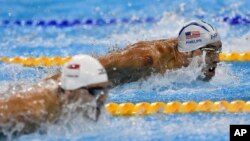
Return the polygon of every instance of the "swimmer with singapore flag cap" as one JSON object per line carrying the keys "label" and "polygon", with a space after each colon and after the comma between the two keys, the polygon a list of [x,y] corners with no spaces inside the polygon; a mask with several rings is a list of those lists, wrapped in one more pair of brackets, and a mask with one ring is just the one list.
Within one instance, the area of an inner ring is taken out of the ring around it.
{"label": "swimmer with singapore flag cap", "polygon": [[[16,135],[34,132],[39,128],[41,124],[46,123],[54,123],[63,118],[65,112],[76,112],[81,113],[85,118],[90,119],[95,121],[98,120],[100,113],[108,94],[108,89],[110,85],[107,74],[104,68],[97,59],[87,55],[79,55],[72,57],[72,59],[63,66],[62,71],[62,75],[59,82],[54,80],[50,79],[45,80],[34,86],[24,91],[18,93],[7,98],[0,100],[0,133],[6,134],[9,132],[13,133]],[[75,104],[77,103],[75,111],[71,111],[63,110],[69,105]]]}

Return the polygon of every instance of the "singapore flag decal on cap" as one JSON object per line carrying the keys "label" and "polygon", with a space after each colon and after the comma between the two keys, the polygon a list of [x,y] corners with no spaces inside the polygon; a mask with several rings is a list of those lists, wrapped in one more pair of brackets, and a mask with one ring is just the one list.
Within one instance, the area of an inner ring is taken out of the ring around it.
{"label": "singapore flag decal on cap", "polygon": [[67,76],[70,77],[79,77],[80,69],[80,64],[69,64],[71,65],[67,66],[68,70],[68,72]]}
{"label": "singapore flag decal on cap", "polygon": [[67,67],[70,69],[79,69],[80,67],[80,65],[78,64],[72,64]]}

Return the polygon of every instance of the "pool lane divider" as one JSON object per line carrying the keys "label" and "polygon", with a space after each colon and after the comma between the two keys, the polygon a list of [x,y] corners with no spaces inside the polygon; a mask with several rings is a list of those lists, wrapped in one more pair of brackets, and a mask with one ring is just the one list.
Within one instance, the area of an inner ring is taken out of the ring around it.
{"label": "pool lane divider", "polygon": [[104,26],[109,25],[126,24],[130,24],[153,23],[159,21],[160,19],[156,17],[148,17],[144,18],[140,17],[131,18],[127,18],[123,17],[125,18],[114,18],[106,19],[102,18],[94,19],[78,19],[70,20],[64,19],[66,20],[32,20],[4,20],[0,21],[0,26],[8,27],[9,26],[14,26],[33,27],[54,27],[61,28],[79,26],[85,26],[83,25],[90,26]]}
{"label": "pool lane divider", "polygon": [[[9,63],[18,64],[29,67],[43,66],[47,67],[52,66],[60,66],[71,59],[71,56],[63,57],[56,56],[54,57],[49,57],[43,56],[41,57],[0,57],[0,61],[5,63]],[[220,59],[220,61],[235,62],[243,62],[250,61],[250,52],[241,53],[235,52],[231,52],[233,53],[222,53],[219,55]]]}
{"label": "pool lane divider", "polygon": [[[68,20],[70,19],[58,20],[54,19],[48,20],[1,20],[0,23],[0,27],[10,27],[14,26],[27,27],[52,27],[61,28],[79,26],[85,26],[83,25],[92,26],[104,26],[108,25],[127,24],[145,24],[159,22],[162,17],[163,16],[160,16],[156,17],[135,17],[127,18],[129,17],[117,18],[100,18],[94,19],[90,18],[86,19],[78,19]],[[241,15],[237,15],[237,14],[233,16],[218,17],[220,21],[227,23],[232,26],[239,25],[249,25],[250,23],[250,16],[249,14]],[[204,16],[196,15],[194,16],[199,19],[204,19]]]}
{"label": "pool lane divider", "polygon": [[40,57],[34,57],[30,56],[32,57],[9,57],[11,58],[7,57],[0,57],[0,61],[5,63],[9,63],[18,64],[29,67],[43,66],[47,67],[52,66],[60,66],[62,65],[71,59],[71,57],[70,56],[64,57],[54,56],[56,57],[48,57],[44,56]]}
{"label": "pool lane divider", "polygon": [[145,102],[136,103],[136,104],[130,102],[117,104],[119,103],[109,103],[105,105],[105,108],[108,113],[114,116],[137,116],[135,115],[141,116],[157,114],[172,114],[181,113],[179,114],[188,113],[202,112],[209,113],[237,113],[242,112],[249,113],[250,111],[250,101],[237,100],[229,102],[227,101],[219,101],[213,102],[209,100],[198,102],[190,101],[184,102],[174,101],[166,103],[162,102],[155,102],[151,103]]}

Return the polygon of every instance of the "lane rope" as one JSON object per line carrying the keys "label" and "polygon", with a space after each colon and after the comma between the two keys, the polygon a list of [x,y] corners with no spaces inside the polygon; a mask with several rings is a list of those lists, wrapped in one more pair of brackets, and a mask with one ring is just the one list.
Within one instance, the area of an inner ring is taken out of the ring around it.
{"label": "lane rope", "polygon": [[[0,27],[18,26],[33,27],[54,27],[61,28],[79,26],[85,26],[83,25],[92,26],[103,26],[107,25],[128,24],[139,24],[154,23],[159,21],[163,17],[161,16],[157,17],[144,17],[146,18],[140,17],[134,17],[130,18],[126,17],[120,18],[104,18],[90,19],[92,18],[84,19],[79,19],[67,20],[69,19],[59,20],[54,19],[48,20],[1,20],[0,23]],[[220,18],[219,17],[220,21],[227,23],[232,26],[241,25],[249,25],[250,23],[250,17],[249,13],[244,15],[227,16]],[[204,19],[204,16],[198,15],[194,16],[200,19]]]}
{"label": "lane rope", "polygon": [[1,61],[5,63],[9,63],[18,64],[29,67],[44,66],[48,67],[51,66],[60,66],[62,65],[71,59],[71,57],[70,56],[64,57],[58,57],[60,56],[53,57],[49,57],[44,56],[36,58],[34,57],[15,57],[11,58],[7,57],[1,57],[0,60]]}
{"label": "lane rope", "polygon": [[213,113],[224,112],[233,113],[246,112],[250,112],[250,101],[236,100],[230,102],[228,101],[219,101],[213,102],[209,100],[198,102],[190,101],[184,102],[174,101],[166,103],[162,102],[156,102],[152,103],[144,102],[136,103],[136,104],[128,102],[129,103],[109,103],[105,105],[105,108],[108,113],[114,116],[131,116],[140,115],[142,116],[155,114],[159,113],[164,114],[188,113],[201,112],[207,112]]}
{"label": "lane rope", "polygon": [[[11,63],[18,64],[29,67],[42,66],[60,66],[71,59],[71,56],[63,57],[56,56],[54,57],[49,57],[44,56],[40,57],[36,57],[38,58],[32,57],[0,57],[0,61],[6,63]],[[220,57],[220,61],[242,61],[240,62],[250,61],[250,52],[241,53],[235,52],[231,52],[233,53],[221,53],[219,57]]]}
{"label": "lane rope", "polygon": [[0,26],[8,27],[9,26],[16,26],[35,27],[54,27],[61,28],[79,26],[85,26],[83,25],[92,26],[103,26],[107,25],[126,24],[130,24],[149,23],[153,23],[159,21],[159,18],[154,17],[138,18],[129,18],[123,17],[125,18],[114,18],[106,19],[102,18],[94,19],[82,19],[66,20],[68,19],[62,20],[53,20],[55,19],[49,20],[4,20],[0,21]]}

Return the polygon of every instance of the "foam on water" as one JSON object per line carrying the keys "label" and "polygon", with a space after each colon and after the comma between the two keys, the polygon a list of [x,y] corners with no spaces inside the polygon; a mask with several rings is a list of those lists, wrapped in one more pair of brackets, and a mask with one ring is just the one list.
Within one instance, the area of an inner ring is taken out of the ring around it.
{"label": "foam on water", "polygon": [[164,102],[177,100],[182,101],[192,100],[199,101],[210,99],[214,99],[216,100],[223,99],[224,95],[219,94],[218,92],[226,87],[230,87],[233,83],[234,87],[241,86],[240,78],[245,73],[234,74],[231,69],[229,64],[221,63],[217,68],[215,77],[209,82],[203,82],[197,79],[198,76],[201,75],[201,67],[198,67],[197,64],[192,64],[188,67],[175,70],[171,70],[167,71],[164,75],[158,74],[153,74],[145,80],[146,79],[140,80],[140,81],[122,85],[115,88],[111,91],[110,97],[110,101],[122,102],[131,101],[135,102],[146,101],[154,102],[157,101],[164,101]]}
{"label": "foam on water", "polygon": [[[25,135],[16,140],[35,140],[39,141],[64,140],[78,141],[81,140],[102,140],[106,141],[111,140],[153,140],[158,139],[177,140],[185,138],[187,140],[208,140],[216,138],[222,140],[228,139],[228,134],[229,130],[224,130],[227,129],[229,124],[244,124],[249,123],[249,114],[244,113],[238,114],[223,113],[219,114],[213,114],[213,116],[208,113],[198,113],[194,114],[161,115],[156,115],[148,117],[109,117],[109,115],[102,115],[101,119],[97,123],[89,122],[88,120],[84,120],[80,117],[75,117],[69,125],[52,125],[47,129],[48,133],[45,135],[35,133],[31,136],[29,135]],[[96,136],[97,133],[100,136]]]}
{"label": "foam on water", "polygon": [[236,38],[229,39],[229,41],[225,43],[225,45],[227,49],[224,49],[224,52],[234,52],[232,51],[241,52],[249,52],[250,50],[249,43],[250,45],[250,34],[248,31],[248,33],[240,37]]}
{"label": "foam on water", "polygon": [[32,85],[37,83],[39,81],[57,72],[60,67],[47,68],[41,67],[32,67],[34,68],[28,67],[24,67],[20,65],[8,64],[0,64],[1,67],[0,68],[1,75],[0,76],[1,79],[0,84],[0,92],[1,98],[5,97],[4,98],[21,91],[22,90],[24,90]]}

